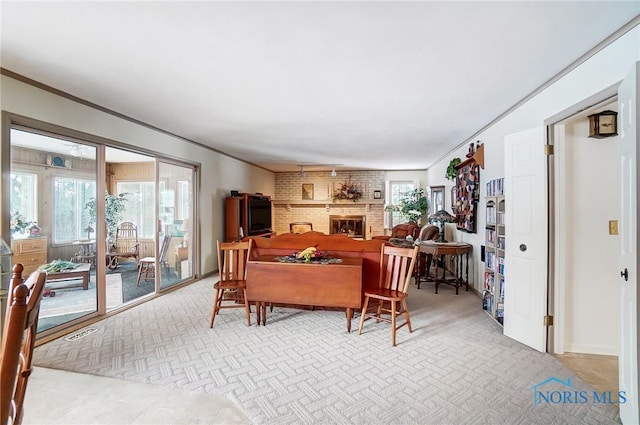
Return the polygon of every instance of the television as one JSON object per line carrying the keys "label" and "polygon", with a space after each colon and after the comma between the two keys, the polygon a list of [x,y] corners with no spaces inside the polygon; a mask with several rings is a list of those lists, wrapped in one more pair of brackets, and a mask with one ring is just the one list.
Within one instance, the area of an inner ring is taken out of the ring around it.
{"label": "television", "polygon": [[272,222],[272,213],[271,202],[269,198],[257,197],[253,197],[253,196],[248,198],[248,229],[249,227],[248,235],[251,236],[271,232]]}

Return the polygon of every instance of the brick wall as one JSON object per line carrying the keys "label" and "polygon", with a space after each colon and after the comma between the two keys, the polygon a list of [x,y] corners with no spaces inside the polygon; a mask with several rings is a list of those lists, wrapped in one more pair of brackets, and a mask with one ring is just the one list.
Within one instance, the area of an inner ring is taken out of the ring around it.
{"label": "brick wall", "polygon": [[[276,173],[275,182],[274,211],[274,229],[278,234],[289,232],[289,223],[298,221],[311,222],[314,230],[329,234],[329,215],[362,215],[366,217],[366,238],[370,239],[373,235],[384,235],[383,223],[384,225],[383,206],[380,200],[373,200],[373,191],[380,190],[384,199],[384,171],[360,171],[338,172],[336,177],[331,177],[330,172],[325,172],[306,172],[303,178],[299,172]],[[341,183],[354,183],[363,192],[363,197],[356,203],[345,201],[334,202],[332,198],[334,191]],[[278,201],[291,201],[302,202],[302,184],[313,184],[313,200],[304,204],[283,204]],[[375,203],[367,204],[367,200]]]}

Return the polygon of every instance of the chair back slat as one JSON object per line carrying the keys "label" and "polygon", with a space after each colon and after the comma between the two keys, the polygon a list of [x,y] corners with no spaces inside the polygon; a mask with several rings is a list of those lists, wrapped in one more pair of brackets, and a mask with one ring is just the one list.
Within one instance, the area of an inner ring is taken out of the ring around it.
{"label": "chair back slat", "polygon": [[12,279],[10,284],[2,345],[2,355],[0,359],[0,424],[4,425],[10,422],[16,425],[20,424],[22,420],[23,406],[28,379],[31,373],[32,358],[37,329],[38,316],[46,279],[46,272],[34,271],[24,283],[22,278],[23,264],[16,264],[13,269]]}
{"label": "chair back slat", "polygon": [[246,265],[250,255],[252,244],[252,240],[250,239],[245,242],[217,242],[218,250],[218,261],[220,280],[222,281],[233,280],[244,280],[246,277]]}
{"label": "chair back slat", "polygon": [[380,265],[381,269],[380,278],[380,287],[405,293],[408,291],[409,286],[416,260],[419,249],[418,247],[410,248],[396,247],[387,245],[383,245],[381,249],[381,260]]}
{"label": "chair back slat", "polygon": [[164,264],[167,260],[168,250],[170,242],[172,238],[172,235],[165,235],[162,242],[159,259],[160,264]]}

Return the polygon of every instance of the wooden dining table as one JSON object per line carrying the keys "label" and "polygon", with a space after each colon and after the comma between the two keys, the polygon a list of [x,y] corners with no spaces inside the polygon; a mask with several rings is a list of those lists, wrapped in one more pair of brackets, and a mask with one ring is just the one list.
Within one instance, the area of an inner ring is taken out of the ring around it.
{"label": "wooden dining table", "polygon": [[345,258],[328,262],[320,262],[314,261],[309,263],[285,261],[280,257],[272,255],[263,255],[248,261],[247,266],[246,290],[248,302],[257,304],[256,313],[258,324],[266,325],[266,304],[271,303],[322,307],[345,308],[347,323],[347,331],[350,332],[353,309],[360,309],[362,305],[363,294],[362,283],[362,258]]}

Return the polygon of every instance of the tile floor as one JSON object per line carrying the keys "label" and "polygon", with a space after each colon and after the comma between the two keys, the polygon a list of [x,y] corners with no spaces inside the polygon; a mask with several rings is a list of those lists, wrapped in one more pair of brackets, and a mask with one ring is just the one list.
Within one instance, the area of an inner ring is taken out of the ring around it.
{"label": "tile floor", "polygon": [[554,355],[561,363],[575,372],[579,377],[592,385],[597,391],[612,391],[617,392],[619,387],[618,374],[618,356],[612,356],[573,353],[565,353],[564,355]]}
{"label": "tile floor", "polygon": [[181,390],[156,385],[137,383],[85,374],[35,367],[27,388],[23,425],[76,424],[103,424],[107,425],[150,424],[156,425],[173,424],[197,424],[230,425],[251,424],[248,419],[231,401],[216,395]]}

